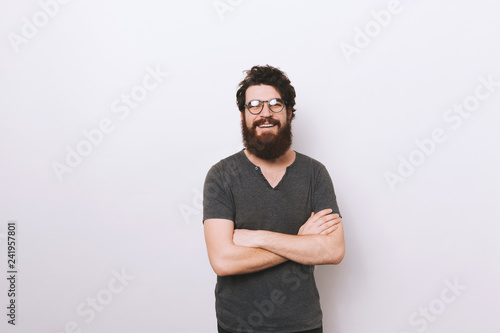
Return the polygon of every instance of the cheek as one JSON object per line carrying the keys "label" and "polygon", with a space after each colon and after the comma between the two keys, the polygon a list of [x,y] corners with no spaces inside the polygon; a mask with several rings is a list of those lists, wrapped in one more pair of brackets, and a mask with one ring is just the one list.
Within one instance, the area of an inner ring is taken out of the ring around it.
{"label": "cheek", "polygon": [[245,116],[245,122],[248,128],[252,128],[255,120],[254,118],[250,117],[248,116],[249,115]]}
{"label": "cheek", "polygon": [[284,125],[285,125],[290,122],[290,118],[289,115],[284,116],[281,120],[282,127]]}

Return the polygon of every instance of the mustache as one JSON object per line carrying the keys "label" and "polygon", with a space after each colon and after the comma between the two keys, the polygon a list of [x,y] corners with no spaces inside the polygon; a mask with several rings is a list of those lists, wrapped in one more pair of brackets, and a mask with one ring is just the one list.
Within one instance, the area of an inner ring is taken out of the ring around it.
{"label": "mustache", "polygon": [[280,126],[280,122],[278,120],[271,118],[265,118],[257,120],[253,123],[253,126],[254,128],[261,125],[266,124],[276,125]]}

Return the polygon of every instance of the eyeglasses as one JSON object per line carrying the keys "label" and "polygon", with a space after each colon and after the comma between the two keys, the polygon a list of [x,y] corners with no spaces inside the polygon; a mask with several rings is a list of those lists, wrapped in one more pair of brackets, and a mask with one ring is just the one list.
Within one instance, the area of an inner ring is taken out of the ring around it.
{"label": "eyeglasses", "polygon": [[245,106],[251,114],[257,115],[258,114],[263,110],[264,104],[265,103],[267,103],[270,110],[275,113],[278,113],[282,111],[285,105],[285,103],[282,99],[276,98],[266,101],[256,100],[252,100],[247,104],[245,104]]}

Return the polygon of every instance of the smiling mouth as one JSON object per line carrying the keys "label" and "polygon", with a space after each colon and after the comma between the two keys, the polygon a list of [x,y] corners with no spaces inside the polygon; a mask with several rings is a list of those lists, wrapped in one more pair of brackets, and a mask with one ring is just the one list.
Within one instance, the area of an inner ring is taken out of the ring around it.
{"label": "smiling mouth", "polygon": [[277,125],[275,124],[264,124],[257,126],[260,128],[271,128]]}

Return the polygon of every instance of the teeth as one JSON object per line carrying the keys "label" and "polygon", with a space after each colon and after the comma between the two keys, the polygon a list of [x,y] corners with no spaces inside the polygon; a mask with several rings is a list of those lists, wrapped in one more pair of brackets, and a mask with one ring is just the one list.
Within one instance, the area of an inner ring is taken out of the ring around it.
{"label": "teeth", "polygon": [[262,127],[260,128],[264,127],[268,128],[266,127],[272,127],[276,125],[270,124],[265,124],[263,125],[259,125],[259,127]]}

